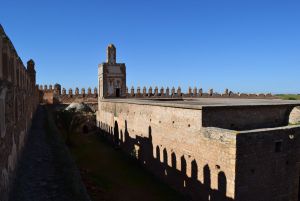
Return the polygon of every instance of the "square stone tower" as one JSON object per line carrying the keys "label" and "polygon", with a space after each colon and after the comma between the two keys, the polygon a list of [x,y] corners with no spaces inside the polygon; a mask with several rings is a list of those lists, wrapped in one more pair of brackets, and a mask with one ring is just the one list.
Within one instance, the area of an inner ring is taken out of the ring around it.
{"label": "square stone tower", "polygon": [[100,99],[109,98],[117,98],[126,97],[126,67],[124,63],[117,63],[116,60],[116,49],[114,45],[110,44],[107,48],[107,59],[105,63],[99,64],[98,69],[98,77],[99,97]]}

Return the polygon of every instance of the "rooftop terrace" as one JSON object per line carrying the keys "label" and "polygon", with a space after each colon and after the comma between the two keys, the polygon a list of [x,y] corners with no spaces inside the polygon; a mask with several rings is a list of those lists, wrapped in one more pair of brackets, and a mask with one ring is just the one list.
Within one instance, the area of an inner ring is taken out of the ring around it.
{"label": "rooftop terrace", "polygon": [[138,99],[104,99],[100,101],[120,102],[132,104],[153,105],[163,106],[170,107],[175,107],[195,109],[201,109],[204,107],[226,107],[231,106],[229,107],[237,106],[235,107],[242,106],[275,106],[282,105],[295,107],[296,106],[300,106],[300,101],[291,100],[271,99],[244,99],[222,98],[194,98],[172,99],[165,98],[153,99],[142,99],[144,98]]}
{"label": "rooftop terrace", "polygon": [[175,99],[139,99],[102,99],[103,102],[118,103],[123,103],[140,105],[144,105],[177,108],[186,109],[201,110],[202,118],[202,127],[215,127],[239,131],[244,130],[248,130],[264,128],[269,128],[280,127],[289,125],[290,115],[295,106],[300,106],[300,101],[273,99],[244,99],[222,98],[197,98]]}

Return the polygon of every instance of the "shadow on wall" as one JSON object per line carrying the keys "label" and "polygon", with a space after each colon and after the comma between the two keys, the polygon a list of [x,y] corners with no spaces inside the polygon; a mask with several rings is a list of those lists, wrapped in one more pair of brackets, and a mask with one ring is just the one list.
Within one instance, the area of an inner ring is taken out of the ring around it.
{"label": "shadow on wall", "polygon": [[[125,131],[119,130],[118,122],[115,120],[114,128],[104,123],[100,122],[101,134],[105,136],[114,146],[119,147],[137,159],[141,164],[155,175],[185,195],[187,200],[208,201],[231,201],[234,199],[226,197],[227,181],[225,173],[221,171],[218,175],[218,189],[211,189],[211,177],[210,168],[207,164],[201,170],[194,159],[191,163],[191,178],[187,174],[187,163],[184,155],[179,157],[173,152],[169,155],[166,149],[159,146],[153,147],[152,140],[152,130],[150,126],[148,128],[148,137],[135,136],[137,138],[131,138],[128,132],[127,125],[127,121],[125,121]],[[202,184],[198,178],[198,171],[203,171],[204,178]],[[171,166],[168,165],[168,156],[171,156]],[[180,160],[181,167],[177,167],[177,160]],[[155,149],[156,157],[153,156],[153,149]],[[163,157],[161,159],[161,152]]]}

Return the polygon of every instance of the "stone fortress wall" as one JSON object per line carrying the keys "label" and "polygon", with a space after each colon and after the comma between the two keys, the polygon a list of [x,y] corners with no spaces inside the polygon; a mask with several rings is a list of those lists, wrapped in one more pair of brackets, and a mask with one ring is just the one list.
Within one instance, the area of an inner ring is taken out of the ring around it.
{"label": "stone fortress wall", "polygon": [[[117,101],[104,100],[99,103],[98,117],[98,125],[106,134],[109,139],[117,146],[119,146],[128,153],[138,159],[142,165],[158,177],[173,187],[194,200],[209,200],[209,197],[215,197],[210,200],[229,200],[234,199],[236,154],[235,150],[236,144],[236,134],[233,132],[215,129],[206,129],[201,126],[202,116],[202,111],[198,109],[179,107],[153,105],[149,104],[129,103],[125,101]],[[226,187],[219,188],[220,184],[226,182]]]}
{"label": "stone fortress wall", "polygon": [[[100,101],[97,117],[98,126],[112,143],[138,159],[142,165],[167,183],[193,200],[266,200],[298,200],[298,187],[300,167],[300,126],[288,126],[288,116],[294,105],[272,106],[268,105],[219,107],[206,107],[198,108],[185,105],[184,106],[155,102],[151,103],[118,99],[105,99]],[[230,128],[233,122],[235,128]]]}
{"label": "stone fortress wall", "polygon": [[27,132],[30,128],[32,118],[37,108],[39,101],[39,93],[38,88],[36,85],[36,79],[35,64],[33,60],[29,60],[26,68],[17,53],[11,41],[0,24],[0,116],[0,191],[1,199],[5,201],[8,199],[8,194],[14,175],[16,166],[26,139]]}
{"label": "stone fortress wall", "polygon": [[[206,93],[204,93],[201,87],[198,91],[197,87],[188,89],[187,93],[182,92],[181,87],[176,88],[172,87],[171,90],[168,86],[165,90],[162,86],[159,91],[158,87],[153,88],[149,86],[148,90],[143,86],[142,92],[139,86],[135,91],[134,87],[131,88],[129,93],[127,86],[125,90],[125,96],[122,98],[129,98],[163,99],[171,99],[194,98],[238,98],[261,99],[273,99],[277,98],[270,93],[264,94],[253,94],[239,93],[235,93],[226,89],[222,94],[215,92],[211,89]],[[82,102],[95,105],[98,103],[98,89],[95,87],[92,91],[92,88],[81,88],[81,91],[77,86],[75,89],[69,88],[68,91],[64,88],[63,88],[58,84],[53,85],[39,85],[40,99],[40,103],[53,104],[69,104],[73,102]],[[110,98],[114,98],[113,96]]]}
{"label": "stone fortress wall", "polygon": [[[126,86],[124,98],[130,98],[165,99],[171,99],[194,98],[238,98],[261,99],[273,99],[277,98],[270,93],[264,94],[254,94],[238,93],[234,93],[226,88],[223,94],[215,92],[211,89],[206,93],[204,93],[201,87],[198,91],[196,87],[193,90],[190,86],[187,93],[182,92],[181,87],[179,87],[175,90],[173,86],[171,90],[168,86],[165,90],[162,86],[159,91],[157,86],[154,89],[150,86],[148,90],[144,86],[141,92],[140,87],[137,87],[136,92],[133,86],[129,92]],[[75,89],[69,88],[68,91],[64,88],[63,88],[58,84],[53,85],[39,85],[40,99],[40,103],[53,104],[69,104],[73,102],[82,102],[95,105],[98,103],[98,89],[95,87],[92,91],[92,88],[81,88],[81,91],[77,86]]]}
{"label": "stone fortress wall", "polygon": [[[141,164],[155,175],[186,195],[188,200],[202,200],[221,201],[225,200],[252,201],[288,200],[297,201],[300,194],[300,126],[289,126],[291,114],[300,103],[296,101],[283,101],[274,99],[271,94],[263,95],[235,94],[226,90],[223,95],[215,94],[212,89],[206,94],[201,91],[189,89],[187,94],[181,93],[181,89],[161,90],[150,88],[147,92],[145,87],[142,92],[139,87],[135,93],[133,87],[128,94],[128,89],[123,93],[110,74],[110,66],[118,66],[115,59],[110,59],[110,53],[106,63],[99,65],[98,69],[99,91],[103,91],[98,98],[97,125],[102,132],[113,144],[137,159]],[[118,78],[124,78],[121,83],[126,84],[126,76],[118,75]],[[105,76],[111,79],[105,80]],[[104,65],[107,69],[103,70]]]}
{"label": "stone fortress wall", "polygon": [[236,94],[226,89],[223,94],[219,94],[210,89],[208,93],[204,93],[202,89],[189,88],[187,93],[183,93],[180,88],[160,88],[138,89],[131,88],[129,93],[126,87],[126,70],[125,63],[116,63],[116,48],[110,44],[107,50],[107,61],[98,66],[99,94],[97,89],[77,89],[67,91],[57,84],[53,86],[36,86],[36,77],[35,64],[33,60],[28,60],[26,69],[12,43],[0,25],[0,163],[0,198],[6,201],[17,163],[21,153],[32,118],[39,102],[50,104],[69,104],[73,102],[82,102],[98,104],[97,123],[103,134],[117,147],[121,148],[135,158],[155,175],[186,195],[188,200],[205,200],[218,201],[225,200],[254,201],[299,200],[300,194],[300,125],[289,126],[290,113],[295,120],[299,111],[294,112],[294,107],[299,106],[300,102],[274,100],[272,94]]}
{"label": "stone fortress wall", "polygon": [[132,86],[129,92],[127,86],[126,89],[126,97],[129,98],[240,98],[261,99],[272,99],[277,98],[270,93],[264,94],[263,93],[259,94],[237,93],[232,92],[227,89],[225,89],[224,93],[220,93],[216,92],[215,93],[213,89],[209,89],[207,93],[205,93],[201,87],[198,91],[197,87],[192,88],[190,87],[188,88],[187,93],[182,92],[180,85],[176,90],[175,87],[171,87],[173,88],[165,87],[167,88],[161,87],[160,89],[157,87],[154,88],[150,87],[148,89],[144,86],[142,90],[140,89],[142,88],[138,87],[136,89]]}
{"label": "stone fortress wall", "polygon": [[81,92],[77,86],[74,91],[70,88],[68,91],[64,88],[60,88],[62,87],[58,84],[55,84],[53,88],[53,85],[40,85],[39,87],[40,97],[40,101],[41,103],[52,104],[69,104],[73,102],[84,102],[88,104],[90,103],[97,104],[98,91],[97,88],[93,88],[93,93],[91,88],[86,89],[82,87]]}

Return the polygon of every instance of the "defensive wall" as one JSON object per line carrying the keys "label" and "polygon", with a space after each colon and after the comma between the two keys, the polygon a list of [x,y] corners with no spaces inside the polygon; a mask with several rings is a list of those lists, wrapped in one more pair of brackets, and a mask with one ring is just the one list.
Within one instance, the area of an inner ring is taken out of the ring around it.
{"label": "defensive wall", "polygon": [[28,60],[26,69],[17,53],[11,41],[4,31],[0,24],[0,200],[6,201],[8,199],[8,195],[15,172],[16,165],[21,154],[26,138],[27,133],[30,128],[32,118],[39,102],[39,93],[38,88],[36,85],[36,78],[35,65],[33,60]]}
{"label": "defensive wall", "polygon": [[74,91],[74,93],[72,88],[70,88],[67,93],[65,88],[60,89],[62,88],[59,84],[55,84],[53,88],[53,85],[40,85],[39,87],[40,97],[40,101],[41,103],[52,104],[69,104],[73,102],[84,102],[88,104],[97,104],[98,91],[97,88],[94,88],[92,93],[92,89],[90,87],[86,90],[87,89],[83,88],[82,87],[81,92],[77,86]]}
{"label": "defensive wall", "polygon": [[290,115],[295,119],[300,109],[293,113],[295,107],[300,106],[300,101],[287,101],[277,100],[270,94],[252,94],[234,93],[226,89],[224,93],[218,94],[212,88],[206,93],[201,89],[189,88],[187,93],[183,93],[180,88],[148,88],[138,89],[131,88],[129,93],[126,84],[126,67],[124,63],[116,63],[116,48],[110,44],[107,50],[107,61],[99,65],[99,93],[96,87],[93,93],[91,88],[79,92],[79,88],[72,90],[61,89],[60,85],[36,87],[36,77],[35,64],[33,60],[28,60],[26,69],[12,43],[0,25],[0,159],[0,200],[7,200],[19,156],[20,157],[33,116],[39,102],[51,104],[59,103],[68,104],[75,102],[84,102],[92,104],[98,104],[97,123],[102,132],[112,143],[134,157],[146,168],[158,177],[185,195],[191,200],[206,200],[219,201],[223,200],[256,201],[299,200],[300,178],[300,126],[290,126]]}
{"label": "defensive wall", "polygon": [[117,147],[118,145],[128,153],[136,157],[142,164],[156,175],[175,188],[195,200],[297,200],[299,175],[299,158],[300,130],[299,126],[288,126],[289,113],[295,105],[291,103],[274,102],[264,103],[253,103],[249,105],[227,105],[220,106],[206,105],[187,103],[182,104],[169,101],[133,101],[118,99],[107,99],[99,101],[98,125]]}
{"label": "defensive wall", "polygon": [[148,89],[144,86],[142,91],[140,87],[135,88],[131,87],[130,92],[126,86],[126,98],[240,98],[261,99],[272,99],[277,98],[274,96],[270,93],[265,94],[261,93],[259,94],[239,93],[235,93],[226,89],[225,89],[224,93],[220,93],[216,92],[215,93],[213,89],[209,89],[207,93],[204,92],[202,88],[200,88],[194,87],[193,90],[190,86],[185,94],[183,91],[182,92],[180,85],[176,90],[175,87],[171,87],[173,88],[165,87],[167,88],[161,87],[160,89],[157,87],[154,88],[150,87]]}
{"label": "defensive wall", "polygon": [[[140,98],[163,99],[173,99],[196,98],[238,98],[261,99],[273,99],[277,98],[270,93],[264,94],[257,94],[235,93],[226,89],[225,89],[224,93],[220,93],[214,92],[212,88],[206,93],[204,93],[201,87],[199,90],[195,87],[192,91],[192,88],[188,88],[187,93],[182,92],[181,87],[179,87],[175,90],[173,86],[171,90],[167,86],[165,90],[162,86],[159,91],[157,86],[153,90],[150,86],[147,91],[146,86],[141,90],[139,86],[135,91],[134,87],[131,88],[129,93],[127,86],[124,94],[126,98]],[[64,88],[63,88],[58,84],[52,85],[39,85],[40,99],[40,103],[53,104],[69,104],[73,102],[81,102],[97,104],[98,100],[98,89],[95,87],[92,92],[92,88],[81,88],[81,91],[77,86],[75,89],[69,88],[68,91]]]}
{"label": "defensive wall", "polygon": [[180,88],[175,91],[173,87],[171,91],[157,88],[148,90],[138,88],[135,93],[134,88],[124,90],[122,86],[126,85],[126,77],[125,64],[121,65],[115,62],[116,48],[110,44],[107,51],[107,63],[100,64],[98,70],[99,90],[97,120],[97,125],[114,146],[119,147],[136,159],[147,169],[174,188],[186,195],[188,200],[205,200],[220,201],[227,200],[250,201],[271,201],[288,200],[297,201],[300,196],[299,190],[300,176],[300,126],[290,126],[290,116],[295,107],[300,106],[300,101],[286,101],[275,99],[272,95],[236,94],[226,91],[222,94],[217,94],[210,90],[206,94],[199,90],[190,88],[187,94],[183,94]]}

